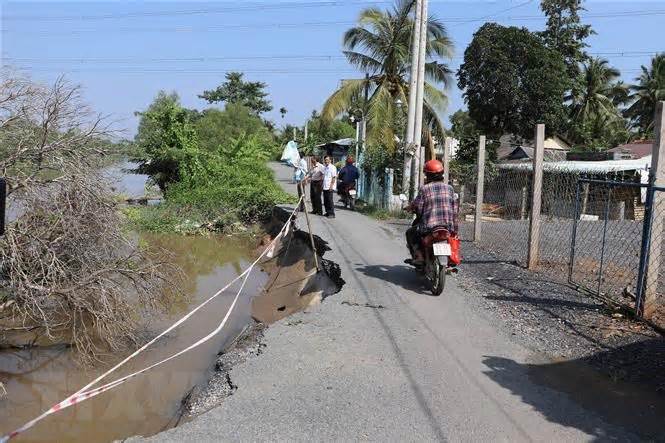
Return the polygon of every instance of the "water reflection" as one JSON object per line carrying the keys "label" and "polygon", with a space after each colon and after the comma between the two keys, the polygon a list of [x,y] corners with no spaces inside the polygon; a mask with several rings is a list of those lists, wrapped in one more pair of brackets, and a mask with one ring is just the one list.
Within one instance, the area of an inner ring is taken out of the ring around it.
{"label": "water reflection", "polygon": [[[17,440],[22,441],[109,441],[137,434],[149,435],[173,424],[173,419],[178,411],[182,397],[197,383],[203,380],[218,351],[231,339],[237,335],[250,318],[251,296],[259,292],[267,277],[257,271],[250,277],[240,304],[223,332],[208,343],[114,390],[48,418]],[[0,434],[9,431],[25,422],[84,385],[102,371],[104,364],[88,370],[77,366],[69,349],[61,347],[0,352],[0,379],[5,385],[8,396],[0,401]],[[243,270],[250,260],[251,245],[247,241],[216,237],[209,238],[168,235],[148,235],[140,238],[152,248],[167,251],[172,261],[182,269],[184,278],[182,290],[183,295],[168,314],[145,319],[148,336],[162,330],[185,312],[207,298]],[[168,356],[204,336],[218,325],[230,305],[237,288],[231,288],[156,345],[154,349],[144,354],[116,376],[121,376]],[[124,355],[112,355],[107,358],[106,366],[119,359]]]}

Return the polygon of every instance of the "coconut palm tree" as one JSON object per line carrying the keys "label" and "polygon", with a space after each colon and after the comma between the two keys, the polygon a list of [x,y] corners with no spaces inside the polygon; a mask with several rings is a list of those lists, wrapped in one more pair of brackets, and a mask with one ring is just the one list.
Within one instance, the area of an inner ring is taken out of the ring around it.
{"label": "coconut palm tree", "polygon": [[570,118],[572,123],[569,137],[578,143],[587,143],[592,140],[609,140],[614,138],[614,134],[618,132],[625,132],[626,122],[617,107],[624,103],[627,97],[627,87],[619,80],[620,70],[610,66],[607,60],[599,58],[592,58],[583,65],[579,83],[571,92],[566,99],[570,102]]}
{"label": "coconut palm tree", "polygon": [[582,70],[582,80],[579,88],[575,88],[567,97],[571,104],[570,108],[572,121],[580,124],[600,118],[605,120],[617,118],[621,118],[615,102],[615,97],[620,97],[623,86],[617,82],[620,75],[620,70],[610,66],[607,60],[599,58],[592,58],[589,62],[585,63]]}
{"label": "coconut palm tree", "polygon": [[641,75],[637,78],[638,84],[629,86],[631,93],[628,99],[633,103],[625,112],[626,116],[631,119],[634,127],[639,128],[641,135],[649,135],[654,129],[654,119],[656,108],[656,104],[660,101],[665,100],[665,53],[661,53],[652,58],[650,68],[643,66]]}
{"label": "coconut palm tree", "polygon": [[[343,39],[344,53],[350,63],[366,74],[366,78],[343,80],[340,87],[325,102],[322,112],[323,119],[331,120],[346,112],[352,112],[354,107],[360,107],[365,116],[368,126],[367,141],[370,146],[381,147],[393,153],[396,146],[396,136],[401,139],[403,134],[396,134],[396,122],[404,119],[398,114],[405,112],[397,103],[408,103],[409,78],[411,59],[411,44],[414,21],[410,16],[415,4],[414,0],[398,0],[392,9],[384,11],[376,8],[362,10],[356,26],[345,32]],[[424,95],[423,126],[437,134],[443,134],[443,125],[439,117],[447,104],[447,96],[440,87],[447,88],[451,80],[449,67],[437,60],[452,57],[453,47],[444,25],[435,18],[429,17],[426,51],[427,58]],[[369,96],[366,104],[363,98],[366,89]]]}

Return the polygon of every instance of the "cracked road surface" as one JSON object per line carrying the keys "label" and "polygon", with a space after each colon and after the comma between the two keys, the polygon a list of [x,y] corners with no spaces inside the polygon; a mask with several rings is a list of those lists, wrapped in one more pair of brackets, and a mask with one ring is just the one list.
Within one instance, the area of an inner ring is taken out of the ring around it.
{"label": "cracked road surface", "polygon": [[[339,264],[345,284],[340,293],[326,299],[322,304],[272,326],[266,331],[264,353],[231,370],[231,377],[238,390],[220,406],[179,427],[150,438],[155,441],[377,440],[426,441],[572,441],[606,439],[635,440],[639,438],[573,402],[567,395],[532,381],[534,368],[551,363],[516,343],[485,313],[474,310],[451,276],[442,297],[431,297],[420,277],[402,262],[406,252],[401,234],[387,225],[339,208],[335,221],[313,216],[312,229],[332,248],[324,257]],[[291,169],[275,164],[276,178],[292,193]],[[302,215],[298,227],[307,228]]]}

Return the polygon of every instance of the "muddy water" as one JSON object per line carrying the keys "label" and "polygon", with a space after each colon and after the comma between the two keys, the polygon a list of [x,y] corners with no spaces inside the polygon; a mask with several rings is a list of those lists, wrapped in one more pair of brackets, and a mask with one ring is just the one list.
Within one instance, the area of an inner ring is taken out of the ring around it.
{"label": "muddy water", "polygon": [[[250,319],[251,296],[258,294],[268,277],[256,270],[249,279],[239,305],[222,333],[209,342],[185,355],[100,396],[51,416],[24,434],[17,441],[58,441],[103,442],[139,434],[150,435],[176,424],[182,398],[198,383],[204,380],[218,352],[240,332]],[[0,435],[14,429],[84,385],[124,355],[108,356],[104,365],[83,369],[77,364],[71,351],[63,348],[4,351],[0,353],[0,379],[4,384],[8,395],[0,400]],[[153,336],[216,291],[226,282],[239,274],[249,262],[252,246],[240,240],[175,236],[150,236],[142,239],[172,252],[174,261],[184,272],[183,297],[171,306],[170,311],[163,315],[146,318],[146,337]],[[141,355],[124,370],[118,373],[118,377],[166,357],[206,335],[217,326],[233,299],[235,292],[232,288],[185,323],[156,344],[155,348]]]}

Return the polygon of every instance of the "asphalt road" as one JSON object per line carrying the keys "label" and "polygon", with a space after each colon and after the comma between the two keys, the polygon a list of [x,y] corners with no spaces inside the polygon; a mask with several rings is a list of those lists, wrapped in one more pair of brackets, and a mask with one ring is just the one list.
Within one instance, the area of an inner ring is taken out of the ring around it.
{"label": "asphalt road", "polygon": [[[336,220],[313,217],[313,230],[332,248],[324,257],[339,264],[346,283],[340,292],[328,298],[322,304],[271,326],[266,333],[264,353],[231,370],[231,379],[239,389],[220,406],[179,427],[150,438],[154,441],[282,441],[286,440],[479,441],[572,441],[605,439],[638,440],[635,436],[572,401],[568,395],[537,383],[532,368],[551,362],[516,343],[485,313],[477,312],[452,277],[442,297],[429,296],[420,277],[404,264],[405,250],[401,234],[387,225],[339,208]],[[290,169],[276,165],[277,179],[289,190]],[[298,221],[301,229],[306,227],[304,219]]]}

